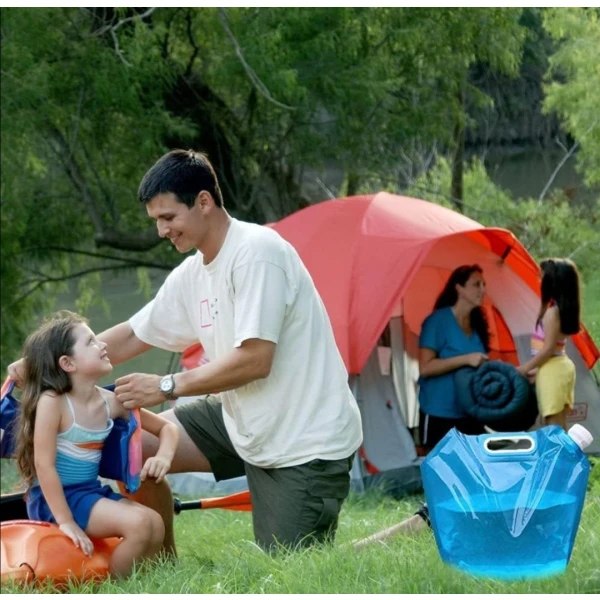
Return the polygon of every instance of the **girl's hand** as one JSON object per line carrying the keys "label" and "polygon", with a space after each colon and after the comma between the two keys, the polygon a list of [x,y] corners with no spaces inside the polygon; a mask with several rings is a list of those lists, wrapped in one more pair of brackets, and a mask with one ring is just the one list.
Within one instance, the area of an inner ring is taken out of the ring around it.
{"label": "girl's hand", "polygon": [[522,365],[518,367],[517,366],[517,371],[523,376],[527,378],[530,383],[534,383],[536,375],[538,369],[536,368],[529,370],[525,370]]}
{"label": "girl's hand", "polygon": [[171,461],[159,456],[155,456],[147,459],[142,469],[140,476],[141,480],[144,481],[148,478],[154,478],[157,484],[158,483],[163,480],[166,474],[168,473],[171,466]]}
{"label": "girl's hand", "polygon": [[80,548],[86,556],[92,556],[94,549],[93,543],[83,530],[73,521],[70,521],[59,525],[59,529],[64,533],[72,540],[76,547]]}
{"label": "girl's hand", "polygon": [[23,389],[25,381],[24,379],[25,369],[25,360],[22,358],[10,364],[7,369],[8,376],[13,380],[18,388]]}

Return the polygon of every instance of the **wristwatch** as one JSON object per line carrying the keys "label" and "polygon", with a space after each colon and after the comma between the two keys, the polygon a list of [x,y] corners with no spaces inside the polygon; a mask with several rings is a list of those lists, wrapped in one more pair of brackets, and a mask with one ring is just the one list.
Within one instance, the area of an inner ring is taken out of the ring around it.
{"label": "wristwatch", "polygon": [[159,386],[160,391],[163,393],[168,400],[173,400],[177,398],[175,394],[175,382],[173,374],[168,374],[161,378]]}

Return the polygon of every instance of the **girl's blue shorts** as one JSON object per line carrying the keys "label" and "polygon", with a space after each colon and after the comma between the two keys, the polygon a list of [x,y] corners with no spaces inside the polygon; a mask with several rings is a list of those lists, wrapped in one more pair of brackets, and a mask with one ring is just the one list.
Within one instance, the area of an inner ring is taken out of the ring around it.
{"label": "girl's blue shorts", "polygon": [[[88,525],[92,509],[98,500],[105,498],[118,501],[125,497],[117,493],[108,485],[102,485],[99,479],[86,482],[63,486],[65,497],[68,505],[78,526],[85,531]],[[27,493],[25,497],[29,519],[54,523],[55,520],[43,495],[40,486],[33,486]]]}

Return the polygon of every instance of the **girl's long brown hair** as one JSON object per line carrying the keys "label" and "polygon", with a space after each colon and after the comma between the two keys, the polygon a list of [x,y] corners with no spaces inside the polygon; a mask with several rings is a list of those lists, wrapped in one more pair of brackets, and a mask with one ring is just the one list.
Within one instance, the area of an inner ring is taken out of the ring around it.
{"label": "girl's long brown hair", "polygon": [[72,332],[76,326],[88,322],[84,317],[69,311],[60,311],[47,320],[34,332],[25,341],[22,355],[25,363],[25,382],[20,404],[20,413],[16,428],[16,457],[17,465],[27,486],[31,486],[36,478],[33,440],[38,401],[42,393],[50,390],[59,395],[70,391],[72,387],[70,377],[59,365],[59,358],[64,355],[71,356],[75,340]]}
{"label": "girl's long brown hair", "polygon": [[568,335],[576,334],[580,329],[580,279],[578,270],[574,262],[567,258],[549,258],[541,261],[540,266],[542,271],[541,292],[541,306],[538,318],[538,324],[543,317],[551,301],[556,302],[559,311],[560,327],[561,333]]}

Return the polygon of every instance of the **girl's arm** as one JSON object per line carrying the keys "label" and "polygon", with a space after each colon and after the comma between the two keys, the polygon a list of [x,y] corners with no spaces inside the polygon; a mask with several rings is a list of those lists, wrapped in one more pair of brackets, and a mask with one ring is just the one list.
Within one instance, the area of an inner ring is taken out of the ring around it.
{"label": "girl's arm", "polygon": [[174,456],[176,451],[179,438],[179,431],[177,426],[159,415],[145,409],[140,409],[141,423],[142,429],[158,437],[159,439],[159,446],[156,455],[147,459],[141,471],[141,480],[143,481],[148,477],[154,478],[157,483],[163,480],[164,476],[168,473]]}
{"label": "girl's arm", "polygon": [[531,371],[543,365],[553,354],[557,343],[563,336],[560,329],[560,319],[558,307],[554,306],[546,310],[542,319],[542,324],[544,331],[544,343],[542,349],[528,361],[518,367],[518,371],[525,376]]}
{"label": "girl's arm", "polygon": [[70,509],[66,501],[62,485],[56,469],[56,441],[60,426],[61,414],[58,397],[44,392],[38,402],[34,431],[34,461],[37,478],[46,501],[59,528],[87,555],[91,555],[93,551],[93,545],[90,539],[74,520]]}

